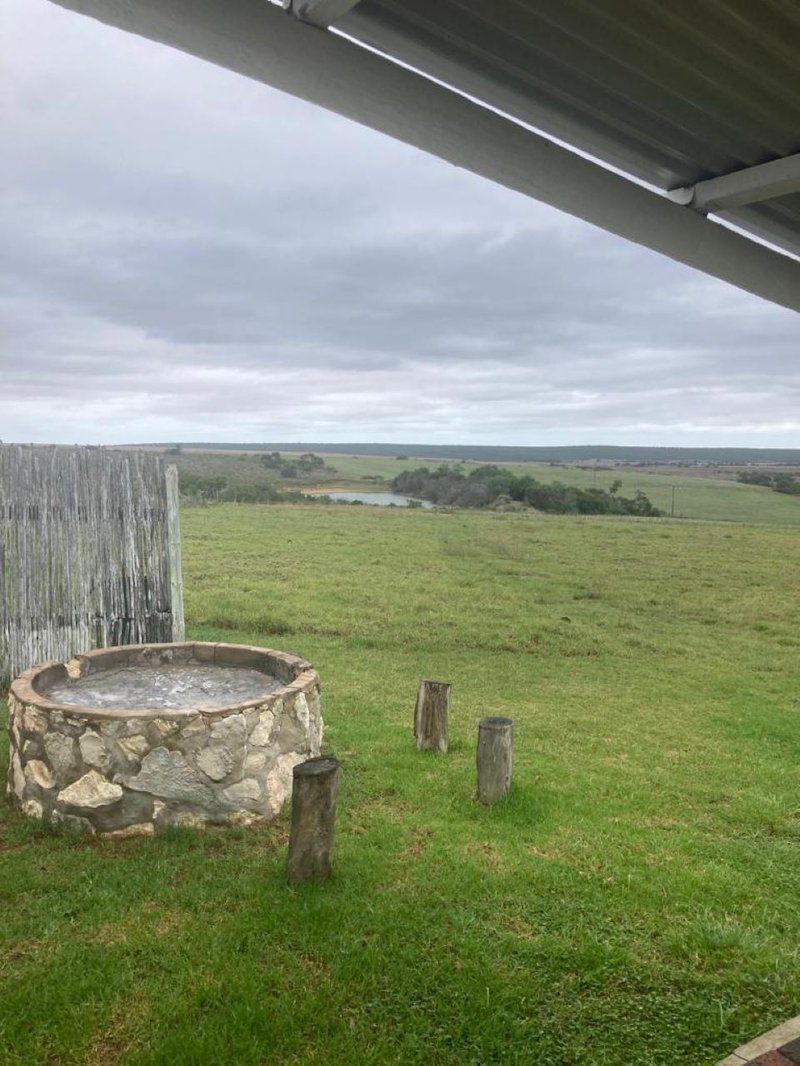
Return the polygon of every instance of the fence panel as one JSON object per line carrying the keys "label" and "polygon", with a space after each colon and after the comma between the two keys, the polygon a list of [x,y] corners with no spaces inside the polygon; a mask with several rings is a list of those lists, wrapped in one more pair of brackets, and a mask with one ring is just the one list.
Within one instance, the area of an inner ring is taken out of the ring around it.
{"label": "fence panel", "polygon": [[0,681],[46,659],[66,659],[78,651],[96,647],[183,638],[183,610],[180,575],[171,573],[180,560],[175,481],[168,486],[161,458],[153,453],[116,451],[104,448],[0,445]]}

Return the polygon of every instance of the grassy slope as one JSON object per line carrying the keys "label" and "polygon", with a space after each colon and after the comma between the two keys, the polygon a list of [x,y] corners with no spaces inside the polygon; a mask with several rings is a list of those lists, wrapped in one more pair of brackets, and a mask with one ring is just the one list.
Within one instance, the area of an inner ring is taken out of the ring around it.
{"label": "grassy slope", "polygon": [[[316,662],[323,679],[328,742],[346,764],[335,879],[327,885],[287,889],[283,879],[286,820],[251,831],[176,832],[153,841],[70,841],[2,810],[0,833],[3,962],[0,978],[0,1058],[3,1062],[282,1063],[712,1063],[741,1041],[795,1013],[800,996],[798,880],[800,770],[797,674],[800,569],[796,533],[776,529],[483,514],[231,505],[185,512],[184,549],[189,620],[195,637],[253,641],[298,650]],[[487,811],[472,801],[476,720],[486,712],[511,714],[517,722],[515,788],[509,803]],[[424,675],[453,681],[452,750],[446,758],[416,754],[409,729],[417,682]]]}
{"label": "grassy slope", "polygon": [[595,485],[607,489],[616,478],[623,482],[623,495],[631,495],[638,489],[646,493],[656,507],[670,515],[672,503],[672,486],[675,486],[675,516],[685,518],[792,526],[800,526],[800,498],[777,493],[762,487],[743,484],[730,480],[669,472],[649,473],[632,470],[599,470],[595,472],[574,467],[566,468],[530,464],[519,468],[544,481],[560,480],[565,483],[585,487]]}

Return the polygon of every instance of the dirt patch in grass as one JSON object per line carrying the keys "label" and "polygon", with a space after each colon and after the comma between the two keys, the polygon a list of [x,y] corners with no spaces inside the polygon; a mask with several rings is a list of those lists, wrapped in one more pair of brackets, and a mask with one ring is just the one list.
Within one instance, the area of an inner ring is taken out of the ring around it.
{"label": "dirt patch in grass", "polygon": [[412,831],[412,840],[401,854],[401,858],[418,858],[427,848],[433,836],[433,830],[427,827],[415,827]]}
{"label": "dirt patch in grass", "polygon": [[492,870],[497,873],[503,872],[505,868],[505,863],[502,856],[494,844],[490,842],[475,842],[466,845],[465,851],[468,855],[477,857],[487,863]]}
{"label": "dirt patch in grass", "polygon": [[143,1032],[149,1012],[149,1006],[143,1001],[133,1000],[118,1004],[115,1008],[110,1022],[92,1036],[86,1049],[82,1061],[84,1066],[114,1066],[122,1061],[137,1042],[137,1037]]}

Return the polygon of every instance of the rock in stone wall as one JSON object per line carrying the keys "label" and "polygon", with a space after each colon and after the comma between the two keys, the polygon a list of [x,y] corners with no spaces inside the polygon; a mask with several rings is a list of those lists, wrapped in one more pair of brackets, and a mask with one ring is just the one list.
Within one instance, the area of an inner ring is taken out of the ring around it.
{"label": "rock in stone wall", "polygon": [[[8,783],[8,796],[24,813],[75,830],[105,834],[151,833],[168,825],[197,826],[208,822],[246,824],[276,816],[291,793],[293,766],[320,753],[322,726],[319,677],[304,660],[279,653],[228,645],[182,645],[198,651],[216,648],[272,656],[270,667],[286,682],[280,690],[235,708],[211,711],[135,712],[96,712],[50,704],[34,688],[40,668],[26,672],[14,683],[9,698],[11,749]],[[115,649],[116,660],[126,649]],[[98,651],[92,658],[111,654]]]}

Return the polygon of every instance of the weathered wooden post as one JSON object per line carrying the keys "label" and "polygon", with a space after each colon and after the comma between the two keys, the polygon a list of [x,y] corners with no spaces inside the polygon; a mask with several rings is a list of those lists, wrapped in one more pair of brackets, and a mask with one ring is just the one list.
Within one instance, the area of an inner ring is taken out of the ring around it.
{"label": "weathered wooden post", "polygon": [[290,883],[328,878],[331,870],[337,808],[338,791],[341,772],[339,761],[332,756],[320,756],[295,765],[293,772],[293,788],[291,806],[291,824],[288,854],[287,875]]}
{"label": "weathered wooden post", "polygon": [[505,717],[486,717],[479,722],[477,753],[478,800],[485,804],[493,804],[509,791],[512,777],[513,737],[513,720]]}
{"label": "weathered wooden post", "polygon": [[168,553],[172,612],[172,641],[183,642],[185,638],[184,607],[181,550],[179,480],[178,470],[175,465],[168,465],[165,470],[167,513],[167,549]]}
{"label": "weathered wooden post", "polygon": [[448,749],[448,715],[451,687],[449,683],[424,679],[420,685],[416,707],[414,729],[418,751],[429,750],[446,753]]}

